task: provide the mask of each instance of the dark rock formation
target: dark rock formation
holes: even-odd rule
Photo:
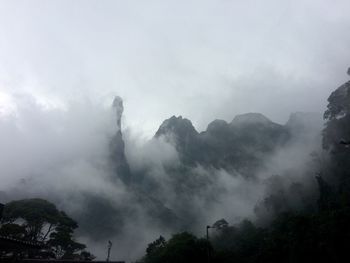
[[[110,148],[110,156],[111,162],[112,172],[115,173],[115,177],[121,179],[125,184],[129,184],[132,178],[131,175],[130,168],[125,156],[125,144],[123,140],[121,128],[121,120],[123,112],[123,102],[121,98],[117,96],[113,102],[113,109],[115,113],[116,118],[117,130],[111,141]]]
[[[206,131],[198,133],[188,119],[174,116],[163,122],[155,135],[155,139],[162,136],[175,145],[183,164],[193,166],[200,165],[207,167],[221,168],[232,171],[237,171],[247,176],[252,176],[256,170],[260,169],[263,164],[263,159],[267,154],[272,153],[275,149],[288,141],[290,135],[287,127],[278,124],[271,121],[262,114],[254,113],[250,113],[236,116],[231,123],[221,120],[216,120],[209,124]]]

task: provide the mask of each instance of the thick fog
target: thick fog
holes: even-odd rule
[[[272,193],[286,190],[287,203],[294,204],[299,197],[292,196],[288,191],[291,184],[298,182],[308,182],[307,189],[312,191],[313,177],[318,170],[309,164],[313,160],[310,156],[312,151],[317,151],[320,146],[319,134],[321,130],[321,119],[305,133],[295,135],[290,143],[267,157],[265,164],[266,168],[261,170],[255,178],[246,178],[238,173],[222,169],[206,168],[198,165],[184,173],[187,178],[174,178],[174,173],[169,172],[169,167],[177,168],[182,165],[174,145],[161,138],[149,140],[144,137],[143,133],[129,128],[123,129],[126,146],[126,155],[132,174],[141,174],[142,178],[137,179],[137,189],[132,189],[118,178],[118,174],[111,175],[109,161],[111,139],[118,130],[116,113],[112,108],[112,100],[109,107],[82,99],[79,103],[69,105],[64,109],[48,109],[29,96],[21,96],[16,102],[16,113],[4,116],[1,120],[0,138],[1,146],[1,181],[0,196],[3,202],[23,198],[37,197],[49,199],[79,222],[82,228],[77,234],[78,239],[88,244],[88,248],[102,260],[105,256],[107,240],[111,239],[115,244],[111,258],[132,260],[143,255],[146,244],[161,235],[168,237],[179,230],[189,230],[203,237],[205,226],[223,217],[232,224],[246,218],[263,221],[271,215],[261,203]],[[162,222],[157,213],[159,201],[179,217],[180,225]],[[107,205],[105,211],[96,206],[95,199],[98,204]],[[280,180],[273,180],[275,175],[282,176]],[[84,218],[96,214],[91,219]],[[97,236],[93,228],[100,232]],[[112,224],[101,227],[101,224]],[[178,191],[179,185],[182,189]]]
[[[273,197],[282,194],[290,209],[300,209],[304,193],[312,194],[315,186],[314,175],[319,170],[315,155],[320,159],[322,116],[329,93],[346,80],[345,72],[350,59],[349,51],[350,36],[344,33],[350,31],[349,1],[295,1],[94,1],[0,1],[0,202],[29,197],[47,198],[81,223],[83,230],[77,233],[78,239],[86,242],[89,250],[100,258],[104,259],[108,238],[114,242],[112,259],[134,260],[143,254],[147,243],[162,235],[167,236],[179,230],[189,230],[204,236],[205,226],[223,218],[233,224],[244,218],[249,218],[262,224],[268,220]],[[297,111],[316,112],[320,118],[307,130],[295,131],[290,141],[264,158],[264,168],[259,170],[254,178],[247,178],[236,172],[198,165],[187,170],[186,184],[181,185],[181,195],[171,170],[182,166],[176,147],[164,138],[152,139],[160,124],[172,115],[181,115],[191,120],[199,133],[214,119],[223,119],[229,122],[238,114],[249,112],[260,112],[275,122],[285,125],[290,114]],[[131,190],[110,168],[110,143],[118,128],[116,116],[111,107],[115,95],[121,96],[125,102],[122,128],[126,156],[132,174],[137,177],[138,185]],[[95,224],[113,224],[111,236],[94,238],[96,233],[85,231],[94,225],[87,221],[87,211],[94,210],[89,201],[96,197],[114,213],[98,215],[104,220]],[[154,215],[160,199],[165,212],[171,210],[185,223],[178,225],[159,223]],[[301,193],[295,198],[295,188]]]

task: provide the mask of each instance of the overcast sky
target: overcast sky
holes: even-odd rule
[[[163,120],[173,115],[181,115],[190,119],[199,130],[204,129],[211,120],[218,118],[230,121],[237,114],[248,112],[261,112],[274,121],[284,123],[292,111],[324,111],[327,98],[332,90],[348,79],[346,71],[350,63],[350,0],[266,0],[262,1],[230,0],[122,1],[87,0],[31,1],[0,0],[0,113],[2,117],[15,115],[17,105],[25,95],[31,97],[46,110],[58,109],[69,110],[69,105],[76,102],[94,105],[110,105],[115,94],[123,97],[125,110],[125,125],[151,136]]]

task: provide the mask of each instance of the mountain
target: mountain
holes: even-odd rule
[[[116,96],[113,102],[112,106],[115,114],[116,120],[116,126],[117,128],[115,133],[111,140],[110,147],[110,165],[113,173],[115,173],[114,179],[118,178],[122,180],[124,183],[129,184],[132,179],[132,174],[131,176],[130,168],[125,155],[125,144],[123,140],[121,122],[121,120],[124,108],[123,105],[123,100],[118,96]]]
[[[156,138],[163,137],[175,146],[179,154],[181,160],[184,164],[193,166],[200,165],[206,167],[212,167],[218,169],[225,169],[231,171],[235,171],[247,176],[253,176],[255,172],[263,166],[263,161],[267,154],[270,154],[280,146],[286,143],[290,138],[290,130],[285,126],[273,122],[263,115],[258,113],[249,113],[236,116],[229,124],[223,120],[216,120],[210,123],[205,131],[198,133],[188,119],[174,116],[164,121],[154,136]]]
[[[256,124],[269,125],[274,123],[271,121],[261,113],[245,113],[247,114],[243,114],[235,116],[231,123],[231,125],[235,125],[239,126],[240,125],[248,125],[252,124],[254,125]]]
[[[159,139],[161,137],[165,138],[165,140],[172,143],[175,147],[178,152],[181,153],[181,158],[182,162],[186,165],[195,165],[196,157],[199,153],[201,144],[199,140],[199,135],[193,126],[190,120],[185,118],[172,116],[172,117],[164,121],[159,128],[154,137],[155,139]]]
[[[176,117],[177,116],[172,116],[172,117],[164,121],[159,128],[155,135],[155,137],[159,137],[163,135],[172,135],[176,136],[175,140],[183,140],[190,139],[197,135],[198,135],[198,133],[193,126],[191,121],[185,118],[182,118],[182,116]]]
[[[129,168],[129,164],[125,154],[125,147],[122,135],[120,121],[123,110],[122,100],[116,97],[113,106],[116,113],[117,131],[111,142],[111,158],[112,176],[121,179],[133,197],[129,202],[140,205],[149,217],[163,227],[173,229],[191,229],[199,223],[198,210],[194,209],[192,200],[200,197],[204,190],[208,188],[214,182],[215,178],[210,176],[211,171],[224,169],[233,176],[238,173],[247,178],[256,178],[262,170],[266,168],[266,159],[292,141],[295,131],[306,130],[316,116],[299,113],[292,114],[286,125],[281,125],[270,120],[260,113],[250,113],[238,115],[229,123],[223,120],[215,120],[207,125],[206,131],[198,132],[190,120],[181,116],[173,116],[163,122],[155,134],[152,140],[165,140],[174,146],[178,153],[179,162],[175,164],[162,164],[159,177],[154,176],[154,170],[145,168],[135,171]],[[134,212],[126,203],[125,207],[107,209],[106,213],[113,213],[110,217],[122,226],[127,218],[133,217]],[[209,172],[209,176],[199,174],[196,170],[200,166]],[[205,194],[210,200],[215,199],[217,192],[209,192]],[[170,189],[164,188],[165,181],[170,184]],[[172,200],[171,195],[176,195],[176,201]]]
[[[114,100],[112,106],[115,118],[116,130],[110,142],[108,167],[111,183],[116,187],[120,187],[121,181],[128,193],[127,199],[122,202],[115,200],[111,200],[108,194],[99,194],[88,192],[80,193],[83,197],[84,201],[81,205],[81,209],[74,215],[80,223],[80,229],[81,233],[89,233],[96,241],[111,238],[121,233],[122,229],[131,221],[137,221],[137,216],[140,209],[157,225],[167,227],[174,227],[179,224],[178,217],[171,209],[167,208],[159,198],[152,196],[152,193],[147,192],[141,185],[137,184],[136,176],[132,172],[125,154],[125,144],[122,132],[121,122],[123,111],[123,100],[117,96]]]

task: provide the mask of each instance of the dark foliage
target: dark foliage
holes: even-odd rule
[[[314,206],[317,209],[305,209],[297,211],[288,208],[283,200],[283,194],[269,197],[268,201],[276,206],[275,211],[279,211],[272,222],[263,228],[255,226],[252,222],[245,220],[239,224],[218,229],[214,232],[211,241],[213,248],[211,255],[211,262],[224,263],[234,262],[239,263],[267,262],[271,263],[330,262],[349,262],[350,240],[350,82],[347,82],[332,93],[328,100],[328,105],[324,117],[327,122],[323,132],[323,146],[330,156],[330,162],[326,164],[326,169],[315,177],[318,185],[319,196]],[[144,259],[146,263],[161,262],[199,262],[189,256],[189,250],[192,255],[198,255],[202,262],[207,261],[205,249],[201,249],[195,241],[195,237],[184,233],[175,236],[166,243],[164,239],[151,243]],[[220,122],[220,131],[224,132],[223,126],[227,129],[227,124]],[[251,138],[246,142],[242,136],[242,141],[248,143]],[[299,191],[294,191],[297,196]]]
[[[86,246],[83,244],[76,242],[73,237],[74,231],[79,225],[64,212],[57,209],[55,205],[43,199],[36,198],[34,199],[26,199],[9,202],[5,205],[0,227],[0,235],[14,238],[25,241],[43,242],[50,251],[49,256],[53,254],[56,258],[71,259],[75,257],[75,253],[83,251]],[[93,256],[87,252],[82,255],[86,258],[93,258]],[[30,257],[41,256],[39,254],[35,256],[32,251]]]
[[[197,262],[205,262],[207,259],[207,254],[211,249],[209,245],[205,239],[198,239],[193,235],[185,232],[174,235],[167,242],[161,235],[160,238],[150,244],[149,245],[146,251],[146,254],[142,261],[142,262],[147,263],[175,263],[180,262],[184,263]]]

